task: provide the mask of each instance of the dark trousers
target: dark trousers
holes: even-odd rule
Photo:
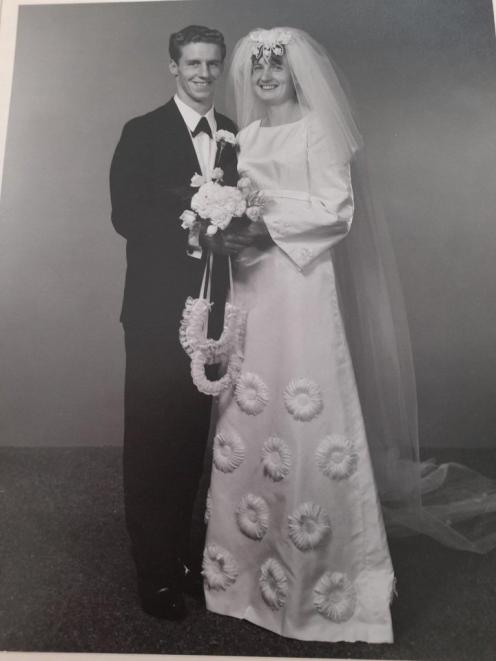
[[[125,396],[124,473],[124,489],[126,520],[139,579],[158,587],[181,584],[183,562],[196,571],[200,568],[202,548],[196,548],[193,558],[188,548],[193,507],[203,466],[203,460],[209,429],[211,398],[199,393],[191,381],[190,360],[179,344],[178,334],[156,329],[127,329],[125,333],[126,359]]]

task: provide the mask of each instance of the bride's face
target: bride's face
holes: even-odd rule
[[[253,88],[257,97],[264,102],[270,105],[278,105],[294,99],[296,95],[294,85],[287,60],[285,56],[282,57],[272,57],[269,62],[260,59],[252,63],[252,72],[251,79]]]

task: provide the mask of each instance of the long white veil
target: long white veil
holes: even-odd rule
[[[239,41],[234,50],[228,78],[228,102],[234,103],[234,111],[241,129],[266,114],[251,85],[252,56],[261,40],[269,50],[283,47],[292,75],[301,114],[313,113],[325,129],[331,160],[345,163],[352,159],[353,183],[356,208],[354,221],[349,235],[334,248],[334,259],[339,287],[340,303],[352,356],[375,477],[389,534],[424,533],[451,547],[483,553],[496,547],[496,482],[456,463],[438,465],[420,461],[416,387],[408,323],[395,257],[384,214],[373,198],[368,180],[366,159],[360,135],[335,68],[325,49],[302,30],[284,27],[270,30],[256,30]]]

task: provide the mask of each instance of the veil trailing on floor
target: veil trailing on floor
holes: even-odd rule
[[[385,218],[379,206],[373,202],[364,153],[355,156],[353,181],[356,212],[349,236],[335,248],[335,259],[341,302],[376,479],[389,534],[424,533],[451,547],[483,553],[496,547],[496,482],[458,463],[436,464],[432,461],[420,461],[415,377],[407,318],[394,253]]]
[[[447,545],[458,549],[484,553],[496,547],[496,482],[460,464],[448,463],[436,465],[433,461],[420,461],[416,385],[407,316],[393,249],[384,215],[372,195],[367,173],[367,165],[361,138],[335,68],[325,50],[302,30],[284,27],[270,30],[255,30],[238,42],[234,51],[228,79],[228,98],[235,103],[235,112],[240,129],[264,117],[265,112],[251,85],[252,59],[287,58],[302,115],[312,114],[326,131],[330,159],[337,164],[352,161],[355,214],[350,233],[333,249],[341,307],[356,377],[378,492],[380,496],[389,535],[426,534]]]

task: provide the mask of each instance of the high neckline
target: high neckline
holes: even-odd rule
[[[305,116],[304,116],[299,119],[292,122],[290,122],[282,124],[266,126],[262,124],[262,120],[260,118],[258,121],[258,128],[265,129],[275,129],[294,126],[304,121],[305,120]]]

